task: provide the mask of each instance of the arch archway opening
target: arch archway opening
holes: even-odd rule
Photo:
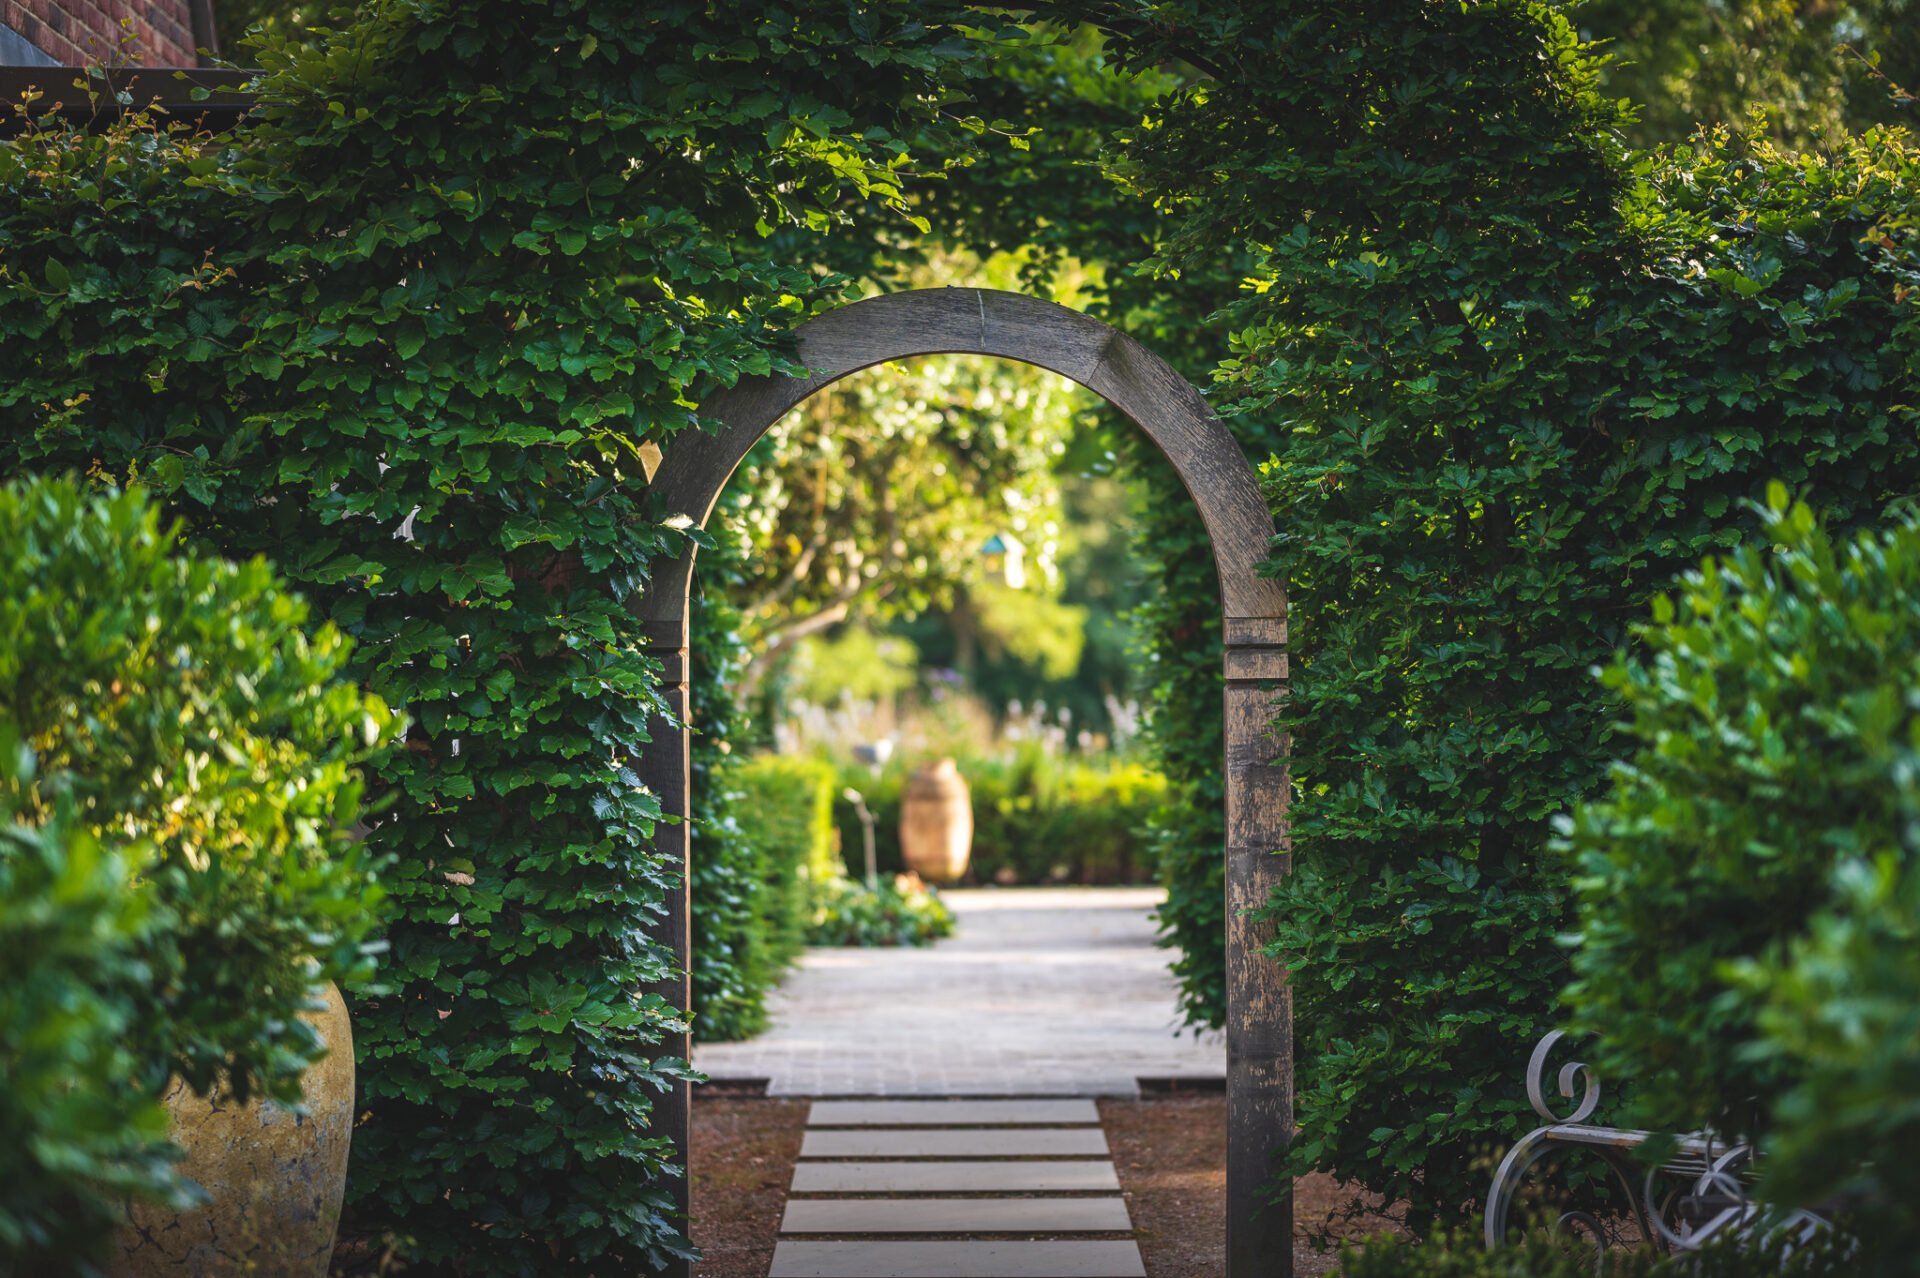
[[[723,489],[755,443],[788,411],[835,380],[877,364],[944,353],[992,356],[1035,365],[1066,377],[1102,397],[1148,435],[1178,474],[1207,528],[1218,576],[1223,620],[1227,1006],[1227,1278],[1292,1274],[1291,1205],[1266,1194],[1293,1131],[1291,1005],[1283,973],[1261,954],[1265,938],[1248,912],[1265,902],[1285,870],[1287,782],[1281,744],[1269,731],[1272,701],[1286,679],[1284,591],[1257,571],[1273,532],[1270,514],[1242,450],[1195,389],[1161,360],[1116,329],[1077,311],[1025,295],[976,289],[940,289],[898,293],[857,302],[811,320],[798,331],[799,357],[811,377],[754,377],[710,398],[702,410],[720,429],[676,437],[662,455],[648,492],[652,517],[705,526]],[[691,810],[688,740],[688,603],[697,552],[691,541],[677,557],[654,564],[650,589],[636,607],[650,653],[663,667],[663,688],[675,720],[658,726],[640,756],[639,775],[677,822],[661,829],[662,850],[682,866],[661,937],[675,952],[679,976],[661,991],[679,1007],[691,1003],[687,820]],[[684,1084],[657,1106],[655,1126],[689,1148],[690,1094]],[[685,1057],[692,1045],[684,1040],[667,1048]]]

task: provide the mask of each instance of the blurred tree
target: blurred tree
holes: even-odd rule
[[[1583,37],[1604,43],[1613,60],[1603,75],[1602,92],[1632,100],[1639,108],[1639,121],[1628,133],[1634,144],[1647,145],[1684,138],[1701,124],[1746,129],[1753,108],[1765,108],[1773,135],[1794,146],[1824,146],[1840,132],[1887,122],[1913,122],[1915,93],[1920,91],[1920,0],[1588,0],[1573,11]]]
[[[288,35],[299,30],[308,18],[317,18],[328,5],[305,3],[300,0],[214,0],[215,26],[221,54],[226,58],[253,65],[240,47],[240,40],[257,25],[278,35]]]
[[[818,393],[777,423],[751,454],[741,483],[754,495],[743,515],[755,551],[734,594],[755,659],[746,676],[751,686],[793,642],[861,617],[881,620],[954,605],[958,591],[988,579],[986,547],[993,538],[1022,544],[1029,573],[1048,576],[1057,550],[1059,503],[1056,464],[1094,404],[1093,396],[1052,373],[1008,361],[953,356],[884,366],[848,378]],[[935,256],[916,269],[906,283],[914,288],[959,283],[1008,288],[1017,284],[1021,260],[1011,253],[987,260],[957,254]],[[1057,291],[1071,301],[1071,284]]]

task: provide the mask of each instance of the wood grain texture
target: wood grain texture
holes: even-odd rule
[[[663,916],[653,935],[673,952],[673,974],[651,988],[675,1008],[691,1009],[690,827],[687,819],[691,811],[688,653],[684,607],[679,628],[648,647],[647,654],[662,664],[661,689],[673,717],[650,724],[651,739],[639,748],[635,771],[642,785],[659,797],[663,815],[676,820],[655,826],[655,848],[678,868],[671,878]],[[679,1081],[653,1101],[652,1127],[673,1138],[682,1167],[687,1167],[691,1146],[691,1086]],[[684,1221],[690,1209],[690,1175],[669,1182],[675,1210]],[[691,1060],[691,1034],[666,1035],[660,1044],[665,1054]],[[691,1265],[676,1261],[663,1270],[663,1278],[690,1278]]]
[[[858,370],[889,361],[941,354],[987,355],[1028,363],[1060,374],[1099,394],[1143,429],[1172,464],[1203,518],[1215,555],[1224,621],[1228,1031],[1227,1278],[1291,1278],[1293,1258],[1291,1204],[1265,1195],[1293,1133],[1291,1002],[1284,972],[1260,954],[1268,931],[1249,917],[1288,867],[1284,743],[1268,731],[1287,674],[1285,589],[1257,572],[1275,530],[1258,482],[1238,445],[1193,386],[1141,345],[1100,321],[1041,299],[990,290],[942,289],[894,294],[858,302],[811,320],[797,331],[799,357],[809,376],[749,378],[709,398],[702,411],[718,430],[680,435],[666,448],[650,487],[648,513],[658,521],[704,526],[726,482],[772,424],[816,391]],[[651,588],[635,607],[653,651],[684,666],[692,545],[654,567]],[[642,755],[641,778],[674,814],[689,812],[686,729],[664,727]],[[662,827],[682,868],[682,880],[664,926],[684,969],[687,947],[685,826]],[[686,1147],[687,1113],[683,1094],[659,1109],[657,1125]],[[686,686],[680,682],[672,699],[684,722]]]

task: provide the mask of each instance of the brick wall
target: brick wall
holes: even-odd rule
[[[188,0],[0,0],[0,23],[62,65],[139,63],[148,66],[194,66],[198,62]]]

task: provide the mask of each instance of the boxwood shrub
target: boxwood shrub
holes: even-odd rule
[[[1629,1088],[1631,1120],[1668,1131],[1710,1126],[1730,1137],[1761,1139],[1775,1192],[1805,1203],[1855,1193],[1878,1240],[1897,1229],[1905,1256],[1920,1239],[1912,1151],[1920,1141],[1920,1017],[1914,1009],[1920,892],[1920,520],[1835,539],[1776,484],[1765,507],[1765,541],[1709,560],[1653,605],[1653,621],[1639,628],[1640,650],[1612,663],[1604,680],[1625,702],[1632,751],[1613,767],[1607,793],[1577,808],[1565,827],[1579,914],[1568,1000],[1576,1026],[1595,1035],[1590,1059]]]
[[[0,1101],[22,1124],[6,1128],[0,1250],[48,1248],[40,1266],[80,1265],[103,1245],[113,1197],[130,1191],[178,1193],[156,1148],[163,1131],[154,1104],[172,1076],[202,1093],[298,1101],[298,1072],[325,1048],[300,1015],[323,982],[364,975],[381,897],[370,860],[353,836],[365,798],[357,768],[397,725],[381,701],[337,680],[349,645],[331,626],[307,627],[307,609],[259,559],[237,564],[188,550],[140,493],[90,494],[70,480],[48,480],[0,486],[0,737],[0,794],[8,824],[0,843]]]

